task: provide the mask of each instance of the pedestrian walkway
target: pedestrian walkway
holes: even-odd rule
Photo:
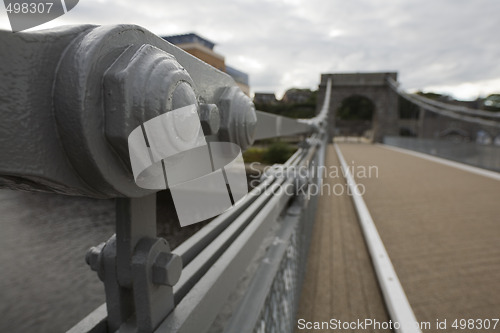
[[[431,331],[435,331],[436,320],[447,321],[446,329],[439,332],[458,332],[452,325],[455,319],[493,319],[499,317],[500,309],[500,181],[381,146],[365,144],[341,144],[340,148],[348,164],[354,171],[375,166],[379,174],[359,174],[355,181],[366,190],[364,198],[418,321],[431,323]],[[370,262],[349,196],[322,195],[309,254],[309,261],[298,316],[308,321],[326,321],[332,318],[351,320],[379,317],[382,321],[386,315]],[[327,166],[339,165],[332,146],[328,146]],[[345,179],[325,179],[325,182],[345,182]],[[468,331],[482,332],[476,329]]]
[[[346,180],[342,177],[325,177],[324,184],[332,188],[336,185],[338,195],[325,193],[320,199],[312,237],[305,280],[304,281],[297,319],[303,319],[308,322],[328,322],[332,319],[343,321],[355,321],[359,319],[372,318],[384,323],[389,320],[364,241],[362,234],[351,199],[347,194],[347,190],[341,192],[341,188],[346,188]],[[331,144],[327,149],[326,165],[336,168],[331,170],[340,170],[340,163]],[[323,330],[314,330],[314,332],[329,332],[333,330],[325,329]],[[373,332],[370,328],[367,332]],[[313,330],[304,330],[308,332]]]

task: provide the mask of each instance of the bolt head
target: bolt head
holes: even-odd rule
[[[154,285],[155,284],[170,286],[174,286],[180,278],[182,271],[182,261],[181,257],[175,254],[162,252],[157,257],[153,266],[153,272],[152,276]]]
[[[128,137],[133,130],[147,121],[172,110],[197,103],[196,95],[193,89],[194,84],[188,73],[177,61],[174,56],[149,44],[144,44],[139,49],[131,48],[124,51],[105,73],[103,80],[103,89],[105,112],[105,133],[106,138],[118,155],[127,166],[130,162],[129,158]],[[180,132],[181,138],[192,136],[192,130],[185,133]]]
[[[224,90],[217,104],[221,112],[221,121],[220,130],[218,134],[219,138],[223,141],[227,141],[235,143],[243,150],[244,150],[253,143],[255,130],[257,121],[254,103],[237,87],[229,87]]]
[[[98,245],[93,247],[92,247],[87,251],[85,259],[87,264],[90,266],[91,270],[92,270],[98,273],[98,275],[101,279],[102,280],[103,269],[102,268],[102,252],[105,246],[105,242]]]

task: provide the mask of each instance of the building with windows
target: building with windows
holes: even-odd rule
[[[248,74],[226,65],[224,56],[216,53],[213,49],[216,44],[194,33],[189,33],[186,34],[161,37],[164,39],[214,67],[230,75],[235,81],[244,93],[248,95],[250,94],[249,82],[249,78]]]

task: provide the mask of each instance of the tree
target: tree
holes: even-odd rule
[[[372,101],[365,97],[356,95],[345,99],[342,103],[337,113],[337,118],[344,120],[372,120],[375,109],[374,105]]]
[[[483,104],[485,109],[489,111],[500,111],[500,94],[492,94],[488,96],[487,96],[484,101]]]
[[[311,118],[315,116],[316,112],[316,105],[317,91],[312,91],[309,97],[305,102],[297,103],[286,103],[280,102],[273,104],[261,104],[257,103],[255,104],[256,110],[267,112],[292,118]]]

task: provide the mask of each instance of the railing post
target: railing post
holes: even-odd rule
[[[168,244],[164,239],[156,237],[156,193],[142,198],[121,198],[116,200],[116,234],[103,245],[90,249],[87,255],[87,261],[93,270],[96,270],[105,287],[108,316],[108,329],[112,332],[119,330],[123,326],[136,325],[138,332],[151,332],[155,329],[174,307],[173,291],[172,287],[179,280],[182,270],[182,261],[180,257],[171,253]]]

